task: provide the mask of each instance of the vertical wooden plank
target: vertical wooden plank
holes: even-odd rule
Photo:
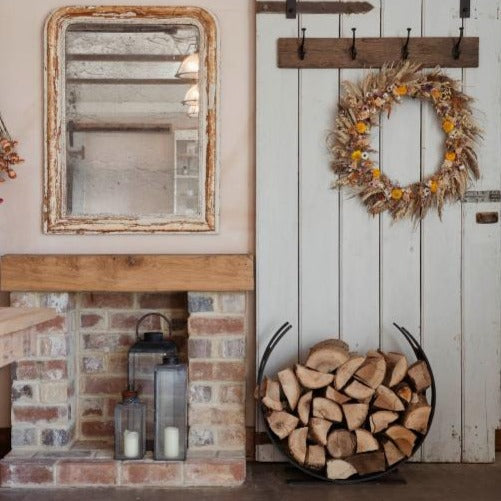
[[[257,323],[256,327],[258,347],[257,360],[258,365],[264,349],[275,330],[284,322],[289,321],[294,327],[275,351],[268,367],[268,373],[276,373],[278,369],[296,363],[298,355],[298,70],[288,70],[278,69],[276,63],[276,40],[280,37],[297,35],[297,20],[288,20],[283,16],[262,14],[257,16],[256,79],[256,157],[257,179],[256,283],[257,289],[256,307]],[[275,460],[272,446],[257,446],[257,460]]]
[[[390,215],[385,213],[381,217],[381,256],[380,285],[381,345],[384,350],[402,352],[413,362],[415,358],[408,344],[393,326],[393,321],[404,326],[420,341],[420,236],[419,225],[408,219],[394,223]],[[420,135],[421,121],[421,105],[420,101],[403,98],[401,104],[394,106],[390,119],[385,115],[381,115],[380,142],[380,169],[402,187],[420,179],[421,171],[421,139]],[[384,0],[382,14],[382,36],[401,36],[403,43],[407,34],[407,27],[412,28],[411,35],[417,37],[421,36],[421,2],[414,0]],[[418,460],[422,458],[419,450],[411,459]],[[412,40],[408,50],[412,50]]]
[[[446,207],[441,221],[436,213],[431,213],[422,221],[422,327],[422,345],[429,358],[434,371],[438,395],[435,419],[422,448],[424,461],[433,462],[460,462],[461,456],[461,204],[457,203]],[[439,2],[432,0],[423,0],[423,36],[457,36],[458,22],[458,2],[454,0],[446,0]],[[443,135],[438,117],[430,104],[423,107],[422,130],[422,154],[423,176],[427,176],[436,171],[444,152]],[[451,69],[446,72],[452,77],[460,80],[463,75],[461,69]]]
[[[463,414],[463,462],[481,462],[494,461],[494,429],[499,417],[499,369],[500,365],[499,350],[501,325],[499,315],[501,301],[499,249],[500,243],[499,224],[480,225],[475,222],[475,213],[482,210],[499,211],[499,204],[464,204],[463,211]],[[479,150],[479,162],[483,177],[476,184],[475,189],[500,189],[501,183],[500,178],[499,161],[501,154],[501,116],[499,106],[501,99],[501,25],[500,15],[501,2],[497,0],[486,2],[472,0],[472,17],[464,22],[467,35],[480,36],[479,68],[465,70],[465,90],[476,99],[476,108],[480,110],[484,135],[483,142]]]
[[[370,217],[357,198],[353,197],[345,188],[340,194],[340,337],[347,342],[352,350],[362,352],[379,346],[379,218]],[[357,37],[380,36],[380,0],[370,2],[375,6],[372,11],[362,16],[341,16],[341,36],[352,36],[351,27],[357,27]],[[357,81],[364,76],[364,70],[340,70],[340,81],[348,80]],[[373,146],[378,150],[378,140],[374,137]]]
[[[339,248],[339,192],[330,188],[333,176],[330,164],[331,158],[327,148],[327,138],[334,125],[334,117],[337,106],[339,87],[339,71],[335,69],[306,69],[300,71],[299,134],[300,147],[299,162],[299,215],[300,331],[300,359],[304,359],[312,345],[326,338],[339,336],[339,295],[338,264]],[[306,28],[306,37],[337,37],[339,33],[339,15],[301,15],[300,25]]]

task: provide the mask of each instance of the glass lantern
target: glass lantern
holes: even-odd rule
[[[145,404],[140,402],[136,392],[130,390],[126,390],[122,393],[123,401],[115,406],[115,459],[124,460],[143,459],[146,449],[146,435],[145,431],[146,419],[146,408]]]
[[[142,401],[146,404],[146,430],[147,450],[153,450],[154,426],[154,370],[156,365],[161,363],[164,357],[168,357],[177,356],[177,348],[175,343],[171,340],[164,338],[163,332],[145,332],[141,337],[140,332],[140,327],[143,321],[148,317],[157,316],[165,320],[169,328],[169,334],[173,333],[170,320],[165,316],[159,313],[148,313],[140,318],[136,325],[136,337],[137,341],[130,348],[128,354],[128,379],[129,389],[139,393]]]
[[[186,459],[187,429],[187,365],[180,363],[177,356],[165,357],[162,364],[156,366],[154,379],[155,383],[155,437],[154,460],[182,460]]]

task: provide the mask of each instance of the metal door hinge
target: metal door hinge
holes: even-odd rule
[[[501,191],[497,190],[484,190],[482,191],[467,191],[464,196],[462,200],[463,202],[470,203],[493,202],[501,202]]]

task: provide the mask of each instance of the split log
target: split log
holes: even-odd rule
[[[394,352],[390,352],[384,354],[387,369],[386,370],[386,376],[384,382],[385,386],[391,388],[395,386],[401,382],[407,374],[408,366],[407,360],[404,354]]]
[[[383,410],[381,411],[377,411],[370,415],[369,420],[371,431],[373,433],[377,433],[383,431],[388,428],[390,424],[398,419],[399,413],[387,410]]]
[[[358,473],[360,475],[364,475],[383,471],[386,469],[385,454],[381,451],[376,452],[371,452],[360,454],[356,454],[345,460],[350,463]]]
[[[403,400],[408,403],[411,401],[412,395],[412,391],[410,387],[407,383],[400,383],[394,390],[397,395]]]
[[[326,419],[330,421],[337,422],[341,422],[343,419],[343,414],[340,406],[335,402],[329,399],[320,397],[316,397],[313,400],[312,408],[313,407],[312,413],[314,417]]]
[[[344,404],[342,407],[345,417],[348,429],[350,430],[354,430],[361,427],[365,421],[368,413],[369,408],[369,404],[359,403],[354,404]]]
[[[404,416],[402,423],[406,428],[416,431],[422,434],[426,433],[428,427],[428,423],[432,408],[425,403],[419,402],[410,405],[407,409]]]
[[[350,456],[354,454],[356,449],[356,437],[352,432],[342,429],[337,429],[330,433],[327,439],[327,450],[332,457],[338,459],[342,459]]]
[[[383,409],[393,411],[403,411],[405,408],[402,402],[394,392],[388,388],[382,385],[380,385],[376,390],[376,397],[373,403],[376,408]]]
[[[326,467],[327,478],[334,480],[346,479],[358,473],[357,472],[353,465],[348,462],[341,459],[332,459],[327,461],[327,469]]]
[[[298,418],[284,411],[273,411],[267,416],[267,420],[270,427],[275,434],[281,439],[288,437],[294,430],[297,426],[299,422]]]
[[[303,425],[308,425],[308,420],[309,422],[311,404],[313,392],[309,391],[301,396],[298,403],[297,408],[298,415]]]
[[[379,449],[379,444],[375,437],[368,431],[362,428],[355,430],[356,440],[356,453],[358,454],[367,452],[376,451]]]
[[[326,463],[325,448],[319,445],[309,445],[306,457],[306,465],[311,468],[316,470],[320,470],[324,467]]]
[[[364,400],[369,399],[369,402],[375,391],[375,390],[363,384],[356,380],[354,380],[344,389],[344,393],[349,396],[357,400]]]
[[[383,356],[373,356],[367,358],[360,368],[355,372],[354,377],[361,382],[374,389],[381,385],[385,377],[386,371],[386,363]]]
[[[263,382],[262,393],[262,403],[267,407],[272,410],[279,411],[283,410],[283,405],[280,399],[280,384],[276,381],[266,377]]]
[[[392,440],[402,453],[408,457],[410,457],[413,451],[415,442],[417,437],[413,432],[403,426],[399,425],[394,425],[386,430],[385,434]]]
[[[318,444],[323,446],[327,445],[327,435],[332,424],[331,421],[320,418],[312,417],[309,422],[309,436],[312,440]]]
[[[282,389],[286,397],[289,404],[290,409],[294,411],[296,407],[301,394],[301,388],[292,368],[288,368],[279,372],[278,373],[278,378],[282,387]]]
[[[316,345],[311,348],[305,366],[323,373],[329,373],[333,371],[349,359],[348,351],[342,347],[339,346],[338,340],[327,340]]]
[[[299,381],[302,386],[308,389],[317,389],[322,388],[331,384],[334,378],[334,375],[321,372],[311,369],[305,367],[298,364],[296,367],[296,375]]]
[[[387,462],[389,467],[403,459],[405,456],[395,445],[391,440],[383,440],[382,443]]]
[[[351,398],[338,391],[334,388],[331,386],[327,386],[325,392],[325,397],[341,405],[350,401],[352,399]]]
[[[417,361],[409,367],[407,375],[413,385],[415,389],[418,393],[422,392],[428,388],[431,384],[431,376],[428,370],[427,365],[424,361]]]
[[[335,380],[335,388],[340,391],[347,383],[366,360],[366,357],[362,356],[354,356],[348,360],[337,369]]]
[[[301,427],[303,428],[298,428],[291,432],[288,438],[288,442],[289,450],[292,456],[298,463],[302,465],[305,463],[307,450],[307,443],[308,427]]]

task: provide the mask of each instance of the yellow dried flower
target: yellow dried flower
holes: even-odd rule
[[[439,89],[434,88],[431,92],[432,97],[437,100],[440,99],[441,95],[442,95]]]
[[[360,121],[356,123],[355,127],[358,133],[360,134],[364,134],[367,130],[367,125],[363,122]]]
[[[450,133],[455,127],[454,123],[450,120],[447,119],[443,121],[442,126],[443,129],[446,133]]]
[[[447,151],[445,155],[445,159],[452,162],[456,159],[456,153],[453,151]]]
[[[399,200],[402,198],[403,194],[403,190],[399,188],[393,188],[391,192],[391,197],[395,200]]]
[[[362,156],[362,151],[360,150],[356,150],[351,153],[351,158],[354,160],[360,160]]]
[[[397,86],[396,91],[397,94],[401,96],[406,95],[408,91],[408,89],[406,85],[399,85],[401,86]]]
[[[429,184],[430,191],[433,193],[436,193],[438,189],[438,182],[435,180],[431,180]]]
[[[372,170],[372,174],[374,179],[376,179],[380,178],[381,173],[380,170],[381,169],[376,168]]]

